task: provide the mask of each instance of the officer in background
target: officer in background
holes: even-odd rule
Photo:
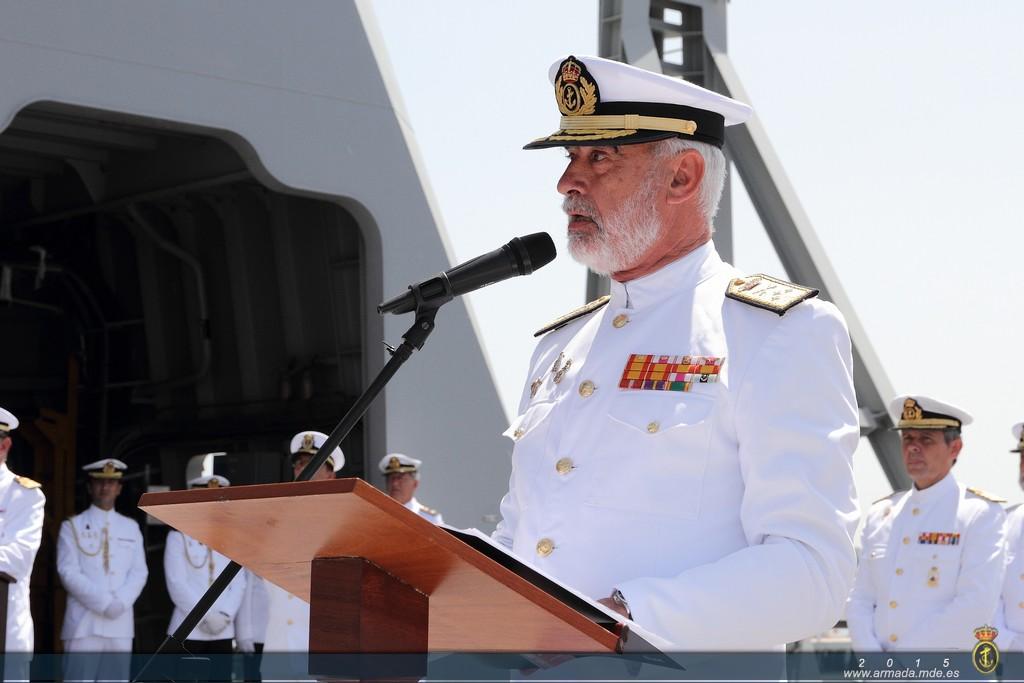
[[[9,575],[13,580],[8,589],[6,636],[6,653],[25,653],[4,663],[3,680],[27,680],[34,643],[34,628],[30,608],[29,584],[35,558],[41,541],[45,499],[38,482],[11,472],[6,463],[12,444],[10,433],[18,427],[19,420],[10,412],[0,407],[0,572]]]
[[[379,470],[385,475],[387,492],[390,496],[408,509],[435,524],[443,524],[443,519],[441,513],[420,503],[415,497],[415,492],[418,487],[422,461],[399,453],[393,453],[383,457],[379,463]]]
[[[200,542],[173,529],[167,536],[164,557],[164,567],[167,586],[174,608],[167,632],[171,635],[212,584],[229,562],[227,558]],[[211,680],[231,680],[231,655],[233,651],[234,620],[241,603],[245,588],[245,576],[240,572],[210,608],[204,617],[183,643],[188,653],[218,655],[211,658]],[[229,487],[229,480],[217,474],[206,474],[187,481],[188,489]]]
[[[243,654],[244,681],[259,681],[260,662],[266,638],[266,633],[269,617],[269,597],[266,582],[260,577],[243,567],[242,572],[245,576],[245,589],[239,610],[235,619],[235,638],[238,650]]]
[[[1004,574],[1004,515],[999,498],[957,482],[951,471],[962,450],[961,427],[972,422],[970,414],[954,406],[919,394],[895,397],[888,408],[900,434],[904,464],[914,484],[912,490],[894,493],[872,505],[863,529],[859,571],[846,613],[854,651],[881,651],[970,650],[975,642],[974,629],[993,624]]]
[[[128,466],[120,460],[108,458],[84,466],[91,505],[83,512],[64,521],[59,530],[56,568],[67,593],[67,602],[61,634],[65,653],[91,653],[69,657],[64,679],[80,681],[111,680],[128,680],[134,632],[133,606],[144,588],[148,575],[142,534],[136,521],[115,511],[115,502],[122,490],[121,479]]]
[[[1000,650],[1018,653],[1024,652],[1024,506],[1016,505],[1007,509],[1006,532],[1007,564],[998,617],[996,624],[999,632],[996,643]],[[1011,428],[1016,445],[1010,452],[1020,454],[1019,484],[1024,489],[1024,423],[1018,423]]]
[[[554,63],[547,74],[561,115],[556,132],[527,144],[526,148],[564,148],[565,169],[556,186],[563,199],[569,250],[576,261],[610,277],[611,293],[539,329],[517,416],[505,434],[514,442],[511,479],[494,539],[528,562],[683,650],[766,650],[824,631],[839,619],[855,575],[854,535],[858,518],[851,460],[859,435],[850,341],[841,313],[813,289],[764,275],[746,275],[721,260],[711,237],[728,166],[723,150],[726,126],[742,123],[752,115],[748,105],[681,80],[610,60],[571,56]]]
[[[269,619],[267,625],[264,652],[308,652],[310,607],[309,603],[270,583],[265,583],[269,599]],[[292,437],[289,450],[294,479],[297,478],[326,441],[329,435],[314,431],[303,431]],[[332,480],[344,465],[345,459],[341,448],[336,448],[309,481]],[[264,678],[277,677],[281,672],[269,671],[265,660],[263,667]],[[306,674],[304,663],[295,662],[293,669],[302,668],[298,673]]]

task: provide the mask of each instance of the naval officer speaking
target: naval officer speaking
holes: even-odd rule
[[[842,315],[812,289],[767,276],[743,274],[720,259],[710,238],[727,166],[722,150],[725,126],[743,123],[752,113],[747,105],[682,81],[597,57],[568,57],[552,65],[549,75],[561,116],[560,129],[525,148],[565,147],[567,166],[557,185],[568,217],[569,249],[576,260],[612,278],[610,294],[541,328],[516,419],[505,434],[514,440],[513,469],[495,538],[525,560],[685,650],[765,650],[827,630],[840,618],[855,572],[854,532],[859,519],[850,460],[859,438],[849,336]]]

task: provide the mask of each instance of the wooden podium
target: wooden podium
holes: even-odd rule
[[[309,652],[314,653],[545,652],[612,653],[616,650],[617,635],[405,507],[358,478],[144,494],[139,504],[143,510],[311,604]]]

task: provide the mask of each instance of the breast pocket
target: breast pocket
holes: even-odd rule
[[[676,518],[695,519],[700,513],[703,485],[716,402],[713,396],[679,392],[637,392],[617,395],[610,406],[603,430],[593,477],[596,483],[587,504]]]
[[[949,600],[954,596],[961,563],[961,545],[937,545],[919,544],[911,554],[912,562],[912,591],[918,597],[925,600]]]

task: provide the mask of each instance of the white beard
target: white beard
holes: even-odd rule
[[[606,275],[627,270],[635,266],[654,244],[661,233],[662,225],[655,208],[656,185],[653,172],[643,182],[634,194],[615,212],[602,219],[590,201],[574,195],[565,196],[562,209],[568,214],[577,213],[593,218],[595,225],[595,234],[587,235],[570,232],[568,244],[570,252],[574,259],[601,275]]]

